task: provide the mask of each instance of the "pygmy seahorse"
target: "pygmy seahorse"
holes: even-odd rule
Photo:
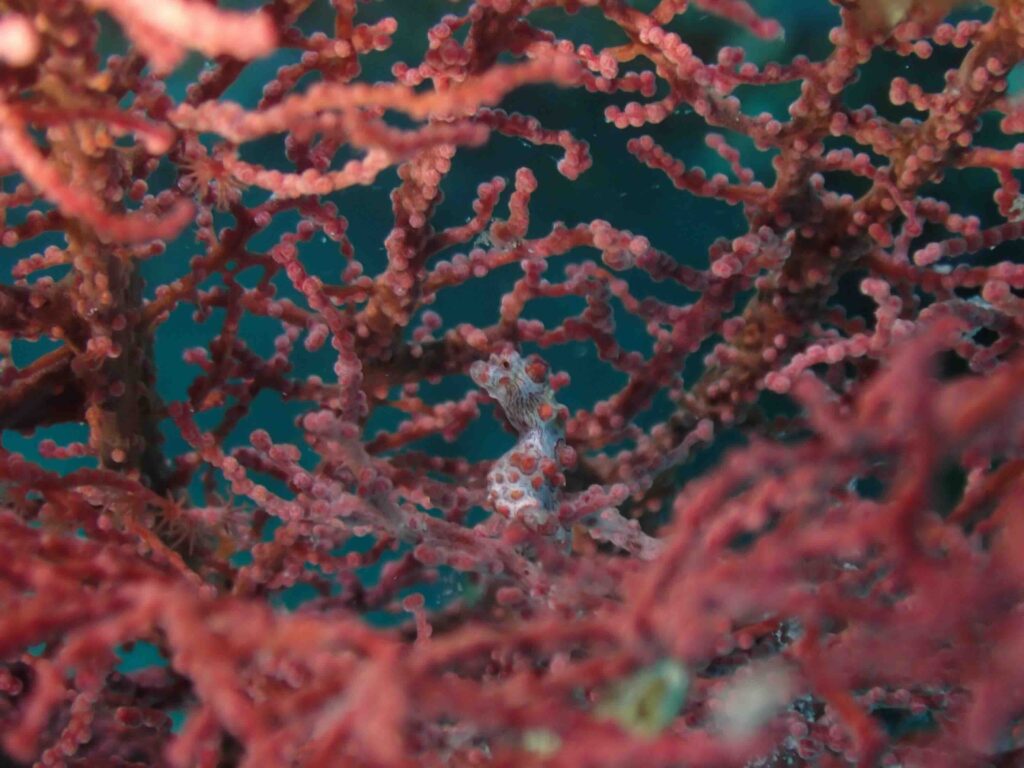
[[[548,379],[547,365],[535,355],[524,360],[516,351],[491,355],[488,361],[478,361],[471,366],[470,373],[473,381],[497,401],[519,436],[517,443],[494,464],[487,476],[488,504],[497,513],[534,529],[549,533],[557,530],[556,504],[559,491],[565,483],[564,470],[575,464],[575,451],[565,443],[565,423],[569,411],[556,401]]]

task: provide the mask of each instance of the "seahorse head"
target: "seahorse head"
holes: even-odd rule
[[[540,358],[533,356],[524,359],[514,350],[491,355],[487,361],[477,361],[471,366],[470,374],[474,382],[499,403],[510,421],[520,434],[533,429],[543,429],[560,417],[561,408],[554,399],[553,392],[548,382],[548,367]]]

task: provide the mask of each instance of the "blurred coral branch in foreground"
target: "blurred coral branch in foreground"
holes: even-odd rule
[[[11,269],[0,287],[0,759],[6,765],[141,766],[567,766],[1016,765],[1024,754],[1024,408],[1022,198],[1024,107],[1009,87],[1024,50],[1024,4],[842,0],[821,57],[753,62],[749,53],[782,38],[782,27],[745,0],[474,0],[423,26],[424,4],[275,0],[241,11],[198,0],[12,0],[0,4],[0,238]],[[592,220],[550,221],[545,187],[572,189],[608,161],[590,140],[596,102],[634,167],[616,160],[615,179],[668,180],[679,192],[645,192],[731,209],[744,224],[693,257],[698,221],[682,208],[672,236],[632,232],[594,202]],[[392,221],[380,249],[351,233],[372,216],[354,194],[389,185]],[[461,187],[491,146],[524,153],[542,161]],[[857,106],[861,76],[881,62],[900,62],[883,104]],[[181,341],[179,312],[192,313],[180,370],[158,361],[157,347]],[[420,59],[396,61],[384,82],[363,74],[379,55],[424,47]],[[720,44],[702,57],[706,17],[751,48]],[[495,453],[474,445],[498,420],[509,430]],[[567,129],[548,117],[560,102],[585,116]],[[697,152],[728,171],[709,173],[678,155]],[[244,84],[263,78],[262,96],[246,103]],[[176,86],[198,56],[203,67],[185,89]],[[617,389],[595,397],[598,367]],[[923,63],[931,57],[950,62],[943,79]],[[526,92],[536,115],[508,110]],[[767,92],[786,109],[757,112]],[[959,178],[972,184],[966,211]]]

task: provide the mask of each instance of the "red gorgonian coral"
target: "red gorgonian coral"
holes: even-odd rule
[[[1024,108],[1012,91],[1024,46],[1024,2],[1003,0],[972,8],[950,0],[805,0],[784,29],[753,0],[488,0],[437,3],[277,0],[231,9],[203,0],[9,0],[0,4],[0,239],[12,265],[0,291],[0,480],[0,763],[84,766],[560,766],[1017,765],[1024,757],[1024,459],[1022,195]],[[390,219],[375,243],[373,190],[390,189]]]

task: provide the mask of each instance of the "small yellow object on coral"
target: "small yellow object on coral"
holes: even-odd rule
[[[614,720],[623,728],[639,736],[652,737],[664,730],[678,715],[686,699],[690,683],[690,676],[684,666],[675,660],[667,659],[639,671],[628,679],[617,684],[597,708],[597,714],[604,718]]]

